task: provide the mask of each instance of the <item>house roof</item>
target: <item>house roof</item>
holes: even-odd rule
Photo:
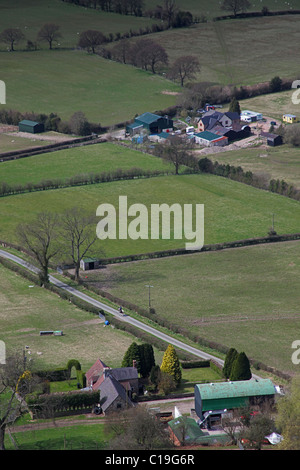
[[[125,388],[112,376],[108,375],[102,383],[99,388],[100,392],[100,401],[103,412],[105,412],[110,405],[120,396],[128,405],[132,405],[131,401],[128,397]]]
[[[159,119],[161,119],[161,116],[151,113],[147,112],[135,118],[135,122],[136,121],[142,122],[146,124],[150,124],[157,121]]]
[[[204,384],[196,385],[195,389],[197,388],[202,400],[239,397],[257,396],[264,395],[274,395],[276,392],[274,385],[270,379],[263,379],[259,380],[254,379],[250,380],[229,382],[224,382],[208,384]]]
[[[228,112],[223,113],[232,120],[236,120],[240,118],[240,116],[238,112],[232,112],[228,111]]]
[[[97,360],[93,365],[86,373],[85,376],[86,374],[87,383],[90,384],[90,383],[95,381],[100,377],[102,376],[104,369],[108,368],[107,367],[105,363],[99,359],[97,359]]]
[[[137,368],[133,367],[125,367],[121,368],[109,369],[108,374],[108,375],[112,376],[117,380],[120,382],[123,381],[138,379],[138,373]]]

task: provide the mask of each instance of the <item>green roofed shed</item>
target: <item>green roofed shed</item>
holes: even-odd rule
[[[251,380],[205,384],[195,385],[195,409],[198,416],[202,417],[204,412],[209,410],[232,409],[242,407],[252,403],[255,399],[262,398],[269,398],[273,399],[276,392],[275,386],[270,379],[251,379]]]
[[[19,131],[22,132],[35,133],[39,133],[44,132],[44,124],[29,120],[21,120],[23,121],[19,122]]]

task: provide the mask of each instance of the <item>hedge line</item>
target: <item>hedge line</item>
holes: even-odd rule
[[[26,402],[30,410],[35,417],[43,417],[45,418],[50,417],[59,412],[67,412],[71,410],[83,410],[90,409],[99,402],[99,391],[93,392],[71,391],[73,392],[66,392],[51,394],[45,394],[41,395],[33,394],[27,395]]]
[[[135,167],[133,167],[127,170],[119,169],[112,171],[97,173],[80,174],[64,179],[50,179],[41,181],[37,183],[27,183],[23,185],[20,184],[16,185],[10,185],[5,182],[0,182],[0,197],[30,192],[58,189],[69,187],[103,183],[106,182],[135,179],[140,178],[149,178],[164,175],[169,175],[168,171],[152,170],[145,170]]]

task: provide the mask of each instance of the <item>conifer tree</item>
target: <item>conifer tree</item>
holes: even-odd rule
[[[234,348],[230,348],[226,355],[223,368],[223,373],[226,379],[230,379],[229,378],[231,374],[232,366],[235,359],[237,358],[238,354],[237,350]]]
[[[240,116],[241,112],[240,106],[238,100],[234,97],[233,97],[230,104],[229,111],[232,112],[237,112]]]
[[[161,371],[164,372],[173,377],[174,381],[178,384],[180,383],[181,379],[181,370],[179,360],[176,352],[174,347],[170,344],[169,344],[164,354],[161,366]]]
[[[230,380],[234,381],[247,380],[251,379],[252,376],[250,367],[250,363],[245,353],[241,351],[238,355],[234,362],[233,362],[230,376]]]
[[[140,351],[139,346],[134,341],[129,347],[126,352],[123,358],[122,365],[122,367],[131,367],[133,366],[133,362],[135,359],[137,369],[140,373]]]

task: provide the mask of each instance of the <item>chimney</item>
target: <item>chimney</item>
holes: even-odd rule
[[[133,360],[133,367],[136,368],[136,360]]]

